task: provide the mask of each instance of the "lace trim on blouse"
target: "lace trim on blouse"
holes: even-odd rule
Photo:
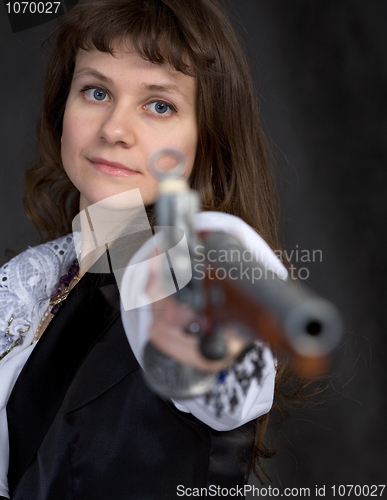
[[[0,361],[0,365],[7,359],[28,346],[33,337],[41,316],[48,306],[50,296],[57,284],[59,279],[66,271],[76,257],[75,252],[73,235],[71,234],[35,247],[31,247],[11,260],[0,268],[0,355],[9,349],[14,343],[20,341],[18,345]]]

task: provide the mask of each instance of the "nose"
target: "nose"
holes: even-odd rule
[[[118,104],[110,109],[103,117],[100,129],[100,136],[101,140],[112,145],[115,144],[120,144],[125,147],[132,147],[135,142],[135,118],[127,107]]]

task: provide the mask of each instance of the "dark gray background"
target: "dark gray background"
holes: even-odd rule
[[[310,487],[312,498],[316,486],[326,485],[326,498],[333,498],[330,486],[344,484],[382,484],[387,482],[387,433],[385,429],[387,376],[384,368],[387,342],[385,336],[386,312],[386,233],[385,229],[387,188],[386,152],[387,6],[386,0],[224,0],[246,47],[260,99],[261,111],[268,133],[275,144],[281,195],[284,245],[287,250],[322,250],[322,262],[293,262],[298,267],[308,267],[310,285],[337,304],[343,313],[347,330],[340,348],[334,353],[329,387],[317,406],[297,411],[285,422],[274,427],[270,433],[271,442],[278,447],[277,457],[265,463],[276,487]],[[3,4],[0,8],[1,113],[0,126],[0,263],[5,262],[5,248],[21,251],[39,241],[23,212],[21,201],[24,171],[33,163],[35,126],[41,98],[40,91],[45,57],[39,46],[50,28],[48,24],[12,35]]]

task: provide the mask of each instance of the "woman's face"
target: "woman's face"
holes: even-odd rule
[[[61,154],[64,167],[71,181],[80,192],[80,210],[108,197],[139,187],[145,205],[154,203],[157,190],[157,181],[150,173],[147,165],[148,157],[154,150],[167,147],[180,150],[185,156],[187,161],[186,178],[191,173],[195,157],[197,142],[197,127],[195,107],[195,78],[185,75],[168,65],[157,65],[144,60],[134,52],[117,51],[115,56],[95,50],[89,51],[80,51],[77,57],[73,79],[64,114]]]

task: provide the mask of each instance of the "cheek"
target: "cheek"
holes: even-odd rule
[[[68,109],[66,108],[63,119],[62,132],[62,138],[61,149],[62,161],[65,169],[70,168],[74,160],[75,156],[79,154],[83,148],[87,143],[88,138],[90,135],[90,126],[86,126],[86,124],[82,123],[82,117],[77,114],[72,108]]]
[[[71,161],[74,148],[76,147],[76,143],[75,139],[77,135],[74,130],[76,126],[76,122],[72,120],[71,116],[66,109],[63,119],[62,131],[61,146],[61,151],[62,161],[67,173],[67,167],[73,163]]]

